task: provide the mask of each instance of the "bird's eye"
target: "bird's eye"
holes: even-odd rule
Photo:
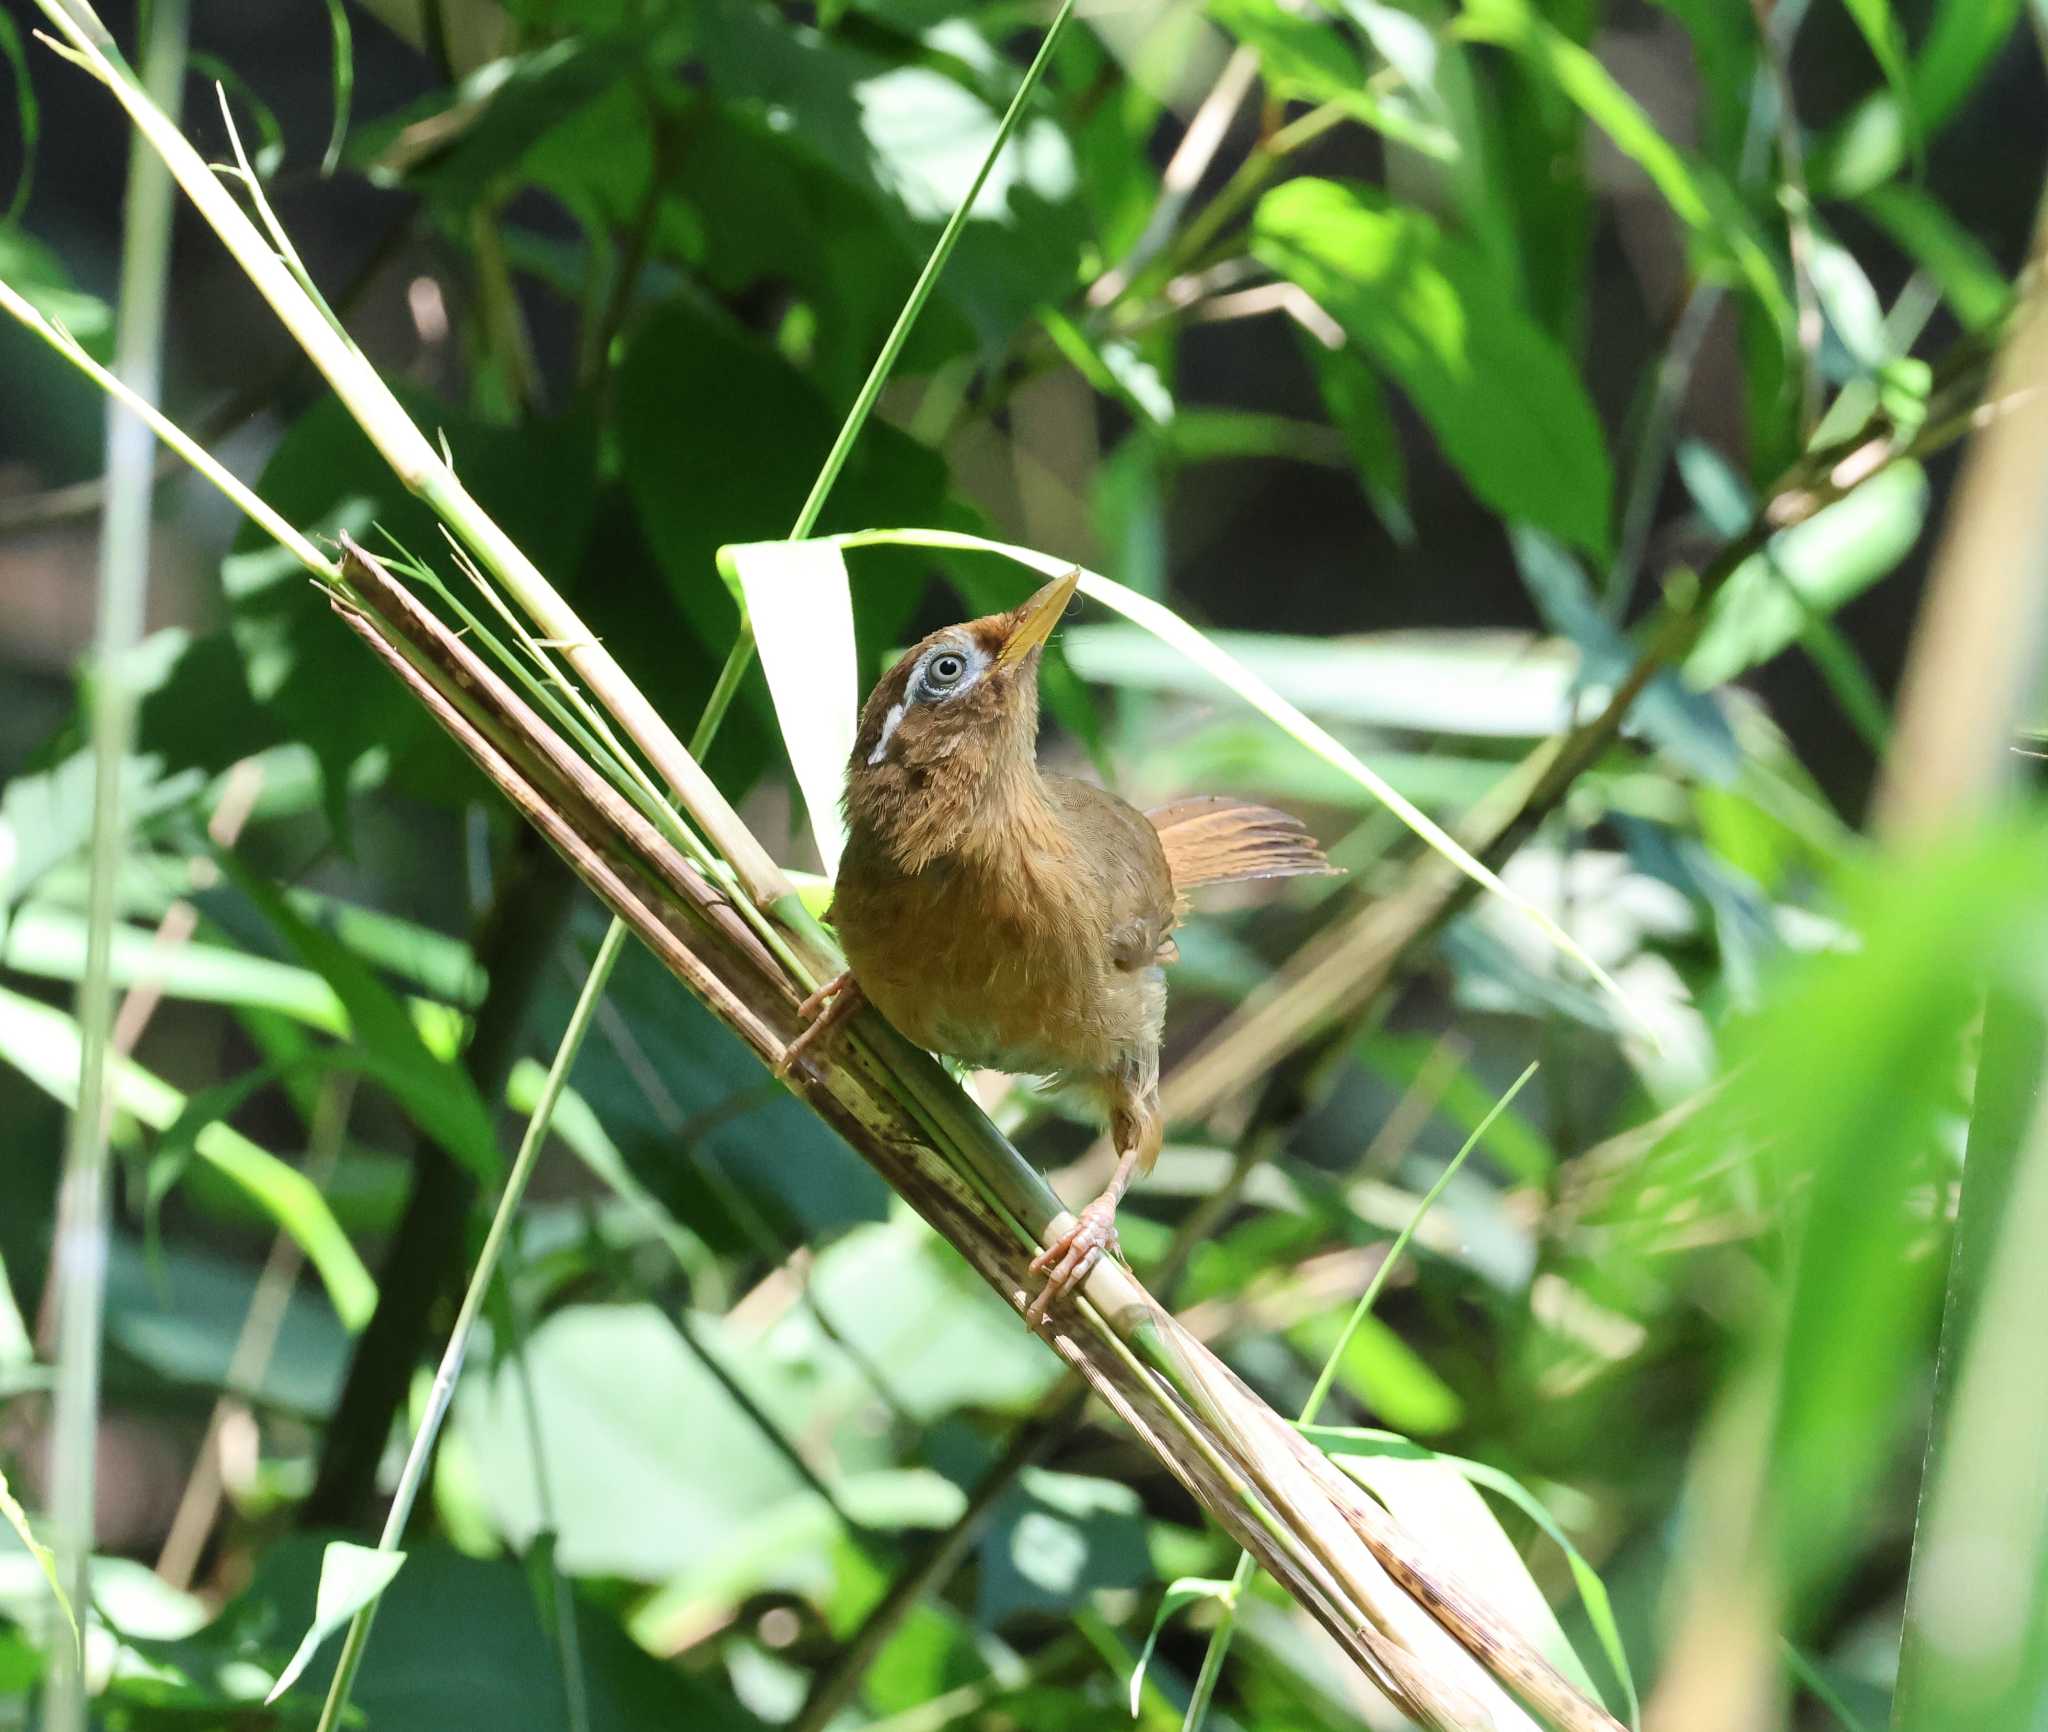
[[[935,657],[928,665],[927,674],[931,683],[938,686],[949,686],[957,682],[966,672],[965,658],[956,653],[946,652]]]

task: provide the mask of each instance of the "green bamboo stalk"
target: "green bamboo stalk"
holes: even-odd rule
[[[86,963],[77,1003],[82,1042],[77,1106],[59,1203],[55,1266],[59,1341],[53,1436],[52,1516],[62,1594],[81,1618],[90,1604],[107,1227],[106,1218],[111,1103],[107,1088],[114,1006],[111,958],[118,881],[129,834],[121,783],[134,732],[136,707],[130,663],[145,626],[154,453],[149,425],[116,400],[108,405],[107,449],[108,507],[101,538],[91,711],[95,774]],[[172,206],[169,179],[139,137],[131,142],[125,210],[115,372],[127,391],[147,402],[158,395]],[[151,86],[165,106],[177,103],[186,63],[186,0],[157,0],[144,59]],[[70,1649],[52,1670],[44,1722],[51,1732],[82,1732],[88,1718],[83,1645]]]

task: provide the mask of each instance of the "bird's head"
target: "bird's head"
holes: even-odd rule
[[[1044,645],[1079,586],[1077,567],[1044,586],[1018,608],[938,630],[914,645],[877,684],[866,701],[848,769],[846,807],[853,829],[871,828],[885,838],[901,864],[914,871],[949,846],[944,838],[962,831],[1019,779],[1035,776],[1039,667]]]

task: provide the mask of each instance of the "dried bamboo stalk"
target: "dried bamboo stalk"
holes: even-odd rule
[[[1615,1732],[1616,1726],[1359,1489],[1163,1311],[1126,1269],[1108,1263],[1089,1281],[1086,1306],[1058,1324],[1049,1342],[1221,1526],[1296,1598],[1392,1700],[1420,1724],[1452,1732],[1533,1727],[1517,1696],[1567,1732]],[[724,891],[680,855],[659,829],[597,774],[529,703],[370,555],[345,542],[341,615],[582,878],[680,980],[766,1060],[777,1059],[795,1029],[796,990]],[[1022,1160],[937,1069],[880,1024],[833,1061],[808,1068],[792,1084],[1021,1315],[1032,1288],[1026,1265],[1056,1212],[1044,1193],[1013,1188],[997,1198],[942,1150],[935,1129]]]

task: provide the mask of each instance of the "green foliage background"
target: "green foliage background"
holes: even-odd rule
[[[1212,636],[1449,827],[1513,787],[1528,754],[1601,707],[1716,553],[1781,501],[1779,482],[1875,416],[1909,436],[2010,303],[2040,184],[2043,14],[2023,0],[1215,0],[1084,11],[1063,39],[818,526],[960,528],[1106,571]],[[1983,1473],[2011,1550],[1989,1659],[1941,1638],[1982,1609],[1939,1572],[1905,1616],[1925,1455],[1939,1484],[1959,1356],[2011,1313],[1976,1307],[2030,1230],[2043,990],[2041,821],[2024,799],[1910,858],[1865,813],[1951,464],[1904,461],[1745,559],[1505,876],[1552,912],[1649,1014],[1655,1045],[1522,921],[1482,902],[1407,946],[1391,987],[1181,1123],[1124,1217],[1141,1274],[1170,1257],[1177,1228],[1204,1221],[1168,1291],[1275,1407],[1298,1409],[1394,1232],[1531,1059],[1543,1066],[1425,1221],[1337,1366],[1329,1424],[1381,1428],[1476,1465],[1510,1549],[1473,1552],[1476,1585],[1506,1596],[1533,1579],[1596,1688],[1624,1713],[1632,1688],[1654,1726],[1696,1719],[1701,1676],[1732,1680],[1750,1726],[2039,1726],[2048,1709],[2048,1546]],[[1235,1553],[1105,1413],[1075,1411],[1060,1365],[740,1042],[631,952],[565,1102],[355,1694],[376,1732],[467,1725],[1060,1729],[1181,1718]],[[120,1080],[105,1480],[89,1657],[110,1729],[309,1722],[331,1648],[273,1710],[257,1706],[312,1618],[323,1541],[368,1537],[524,1111],[600,931],[597,911],[255,530],[168,484],[114,967],[165,996]],[[784,535],[947,213],[978,167],[1047,15],[1037,6],[826,0],[460,0],[283,7],[261,27],[194,21],[314,277],[473,491],[686,733],[740,625],[718,546]],[[80,587],[92,526],[60,492],[97,466],[98,404],[14,331],[0,334],[0,1464],[35,1526],[46,1476],[46,1280],[84,954],[90,687],[52,597]],[[1407,882],[1414,850],[1381,809],[1136,628],[1080,613],[1048,669],[1048,749],[1145,804],[1197,789],[1257,795],[1302,811],[1351,877],[1216,901],[1182,936],[1168,1064]],[[443,546],[342,409],[293,363],[207,236],[180,232],[168,401],[298,525]],[[102,98],[1,14],[24,188],[0,225],[0,275],[103,353],[115,267],[86,216]],[[1287,1729],[1394,1722],[1279,1595],[1254,1590],[1209,1723]],[[965,556],[878,547],[853,556],[863,677],[946,618],[1009,604],[1015,575]],[[757,671],[708,760],[778,854],[810,866],[777,720]],[[0,1726],[28,1724],[59,1637],[35,1558],[0,1548]],[[225,1491],[205,1546],[170,1582],[150,1568],[211,1420]],[[1051,1169],[1087,1134],[1029,1089],[996,1109]],[[1191,185],[1182,146],[1207,96],[1244,75]],[[247,825],[224,849],[206,826],[255,765]],[[894,1583],[918,1589],[872,1651],[858,1637]],[[2038,1455],[2029,1407],[1967,1409]],[[188,91],[188,130],[225,155],[210,89]],[[274,1239],[311,1266],[269,1293]],[[268,1352],[237,1351],[252,1310],[277,1330]]]

